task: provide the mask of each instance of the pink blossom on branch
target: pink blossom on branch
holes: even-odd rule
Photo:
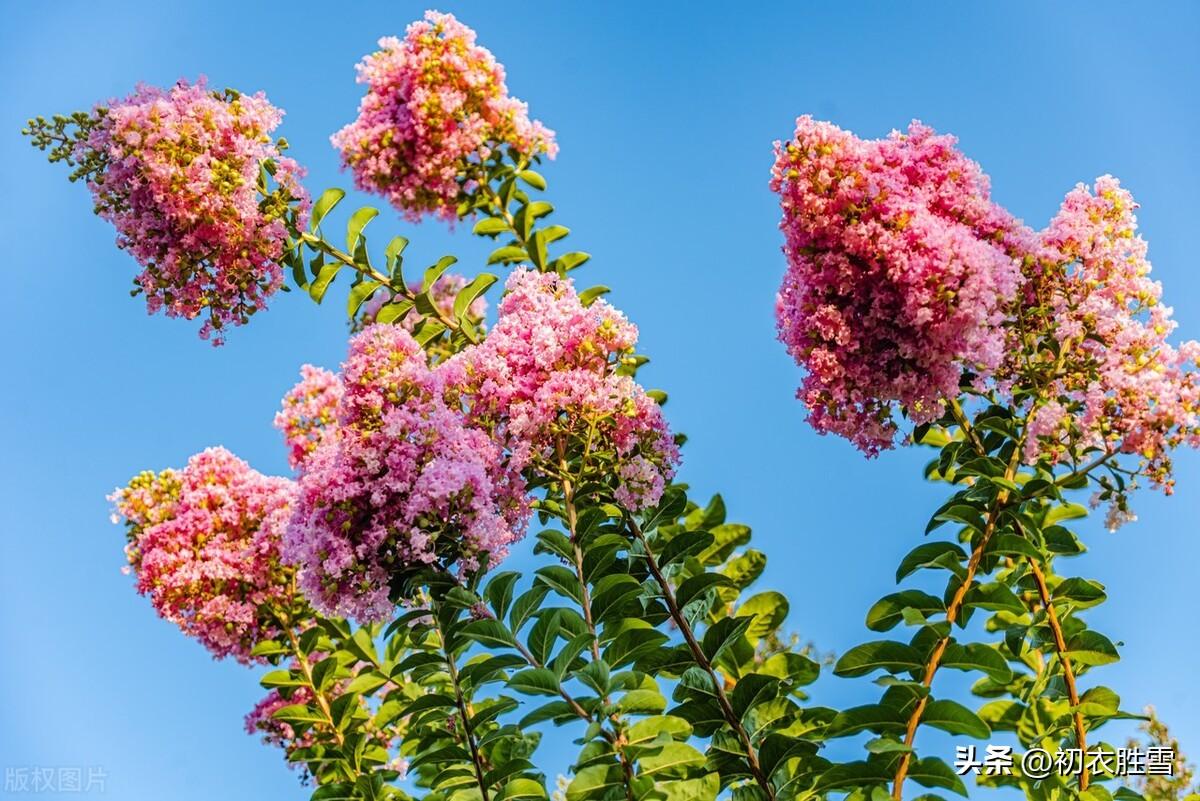
[[[388,36],[379,41],[380,50],[366,57],[358,66],[358,81],[369,87],[360,105],[358,118],[330,138],[360,189],[384,196],[395,208],[414,221],[429,213],[453,221],[462,180],[478,177],[479,165],[496,148],[508,146],[529,157],[544,153],[552,157],[557,153],[553,132],[529,118],[526,105],[508,94],[504,70],[488,50],[476,44],[476,33],[449,14],[428,11],[424,20],[410,24],[403,40]]]
[[[270,135],[284,115],[261,94],[212,93],[202,78],[194,84],[182,81],[165,90],[141,84],[134,93],[95,112],[88,135],[75,146],[75,159],[103,165],[88,181],[99,215],[115,224],[119,247],[130,252],[144,269],[134,281],[146,297],[148,311],[191,319],[207,316],[200,335],[220,344],[225,326],[244,324],[284,282],[279,262],[287,240],[286,216],[294,213],[300,226],[305,222],[309,199],[299,180],[305,172],[292,159],[283,157]],[[262,169],[269,167],[275,187],[262,196],[259,184]]]
[[[301,468],[306,460],[324,438],[331,435],[335,429],[337,407],[343,393],[341,382],[337,375],[327,370],[306,364],[301,367],[301,381],[284,395],[281,409],[274,418],[274,426],[283,433],[288,450],[289,465],[295,468]]]
[[[440,367],[449,384],[460,387],[471,418],[508,439],[515,459],[534,468],[559,467],[570,448],[590,447],[593,452],[611,451],[622,467],[617,471],[616,498],[634,510],[655,504],[679,462],[679,453],[660,408],[630,376],[619,371],[637,342],[637,328],[603,299],[584,306],[569,279],[519,268],[509,277],[495,326],[483,342],[467,349]]]
[[[985,377],[998,367],[1005,351],[1004,314],[1019,281],[1019,257],[1029,248],[1030,232],[990,199],[987,177],[955,148],[955,141],[914,121],[907,134],[894,133],[884,140],[863,140],[832,125],[800,117],[793,141],[777,144],[771,186],[781,197],[788,267],[777,301],[778,336],[807,373],[798,394],[809,410],[809,420],[819,432],[844,435],[870,456],[893,445],[897,430],[893,415],[899,410],[918,423],[938,418],[944,398],[957,396],[964,371]]]
[[[440,374],[430,368],[421,349],[403,327],[376,323],[352,338],[342,377],[344,392],[338,407],[338,436],[324,438],[303,464],[295,513],[287,531],[285,549],[288,559],[300,567],[301,588],[317,609],[327,614],[367,620],[380,620],[392,612],[392,584],[427,566],[474,568],[486,554],[493,563],[505,555],[508,545],[523,535],[529,512],[523,479],[499,443],[482,429],[469,425],[460,406],[448,402]]]
[[[1140,461],[1139,472],[1169,492],[1172,485],[1170,451],[1179,445],[1200,446],[1200,343],[1188,341],[1176,348],[1166,340],[1176,327],[1170,308],[1161,304],[1161,285],[1151,279],[1146,243],[1137,233],[1136,202],[1114,177],[1102,176],[1092,188],[1080,184],[1066,196],[1056,217],[1041,235],[1042,247],[1025,289],[1025,306],[1041,310],[1038,316],[1025,315],[1022,324],[1057,346],[1033,356],[1014,354],[1011,371],[1029,370],[1028,360],[1039,358],[1055,367],[1041,403],[1032,412],[1026,452],[1027,460],[1072,461],[1088,450],[1129,453]]]
[[[202,643],[217,658],[232,656],[243,664],[255,661],[250,654],[255,644],[278,633],[274,611],[291,612],[295,603],[291,570],[280,561],[280,541],[290,513],[294,485],[288,479],[264,476],[223,448],[210,448],[192,457],[184,469],[159,474],[143,473],[111,496],[117,514],[126,519],[130,540],[127,552],[139,593],[148,596],[159,615]]]

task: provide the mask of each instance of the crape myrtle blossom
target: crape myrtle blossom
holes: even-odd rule
[[[504,69],[488,50],[476,44],[476,33],[450,15],[428,11],[424,20],[410,24],[403,39],[388,36],[379,41],[380,50],[366,57],[358,66],[358,81],[369,87],[359,106],[359,117],[330,138],[360,189],[384,196],[395,208],[414,221],[429,213],[453,221],[461,183],[480,178],[480,164],[495,148],[508,146],[529,158],[544,153],[552,157],[557,153],[553,132],[529,118],[526,105],[507,93]]]
[[[111,496],[117,515],[125,519],[130,542],[127,552],[139,594],[147,595],[160,616],[178,625],[184,633],[197,639],[219,659],[230,655],[243,664],[255,661],[250,654],[255,644],[277,633],[274,610],[290,611],[295,603],[291,570],[280,559],[281,536],[288,520],[295,485],[288,479],[264,476],[223,448],[210,448],[192,457],[183,470],[141,474]]]
[[[1039,339],[1055,346],[1014,357],[1013,373],[1036,371],[1049,374],[1042,401],[1031,410],[1026,456],[1029,461],[1078,462],[1089,452],[1133,454],[1139,463],[1137,472],[1169,492],[1172,486],[1170,450],[1182,444],[1200,446],[1200,343],[1191,340],[1174,347],[1166,341],[1176,326],[1169,308],[1160,303],[1161,285],[1151,279],[1146,243],[1137,233],[1134,198],[1115,179],[1104,175],[1091,188],[1080,184],[1065,197],[1060,210],[1041,236],[1041,249],[1030,267],[1018,326],[1033,328]]]
[[[182,80],[167,90],[141,84],[134,93],[93,112],[75,146],[73,160],[92,165],[87,174],[97,213],[117,227],[117,245],[131,253],[144,270],[134,279],[139,291],[145,293],[148,311],[192,319],[206,314],[200,335],[219,344],[225,326],[244,324],[284,282],[279,262],[287,242],[287,216],[294,214],[300,226],[305,223],[309,199],[299,180],[305,172],[269,137],[284,115],[261,94],[215,93],[201,77],[194,85]],[[264,167],[273,177],[273,188],[259,187]]]
[[[842,434],[870,456],[892,446],[898,429],[892,415],[899,410],[919,424],[941,416],[943,399],[956,396],[965,370],[985,377],[998,367],[1005,351],[1004,314],[1019,282],[1019,258],[1029,249],[1030,232],[990,199],[987,176],[955,148],[955,138],[939,135],[917,122],[883,140],[862,140],[836,126],[800,117],[792,141],[777,144],[770,187],[780,195],[787,269],[777,301],[778,336],[807,374],[797,395],[808,408],[810,422],[819,432]]]
[[[326,436],[330,436],[335,429],[337,407],[343,393],[341,382],[337,375],[325,369],[306,364],[301,367],[301,381],[285,394],[280,411],[275,415],[274,426],[283,433],[288,450],[289,465],[295,468],[301,468],[304,462]]]
[[[584,306],[570,280],[522,268],[514,271],[507,282],[496,325],[483,342],[460,353],[440,368],[451,376],[447,380],[462,387],[470,417],[508,440],[516,462],[557,472],[568,457],[585,448],[594,453],[611,451],[618,465],[615,498],[635,511],[656,503],[679,462],[679,452],[658,405],[621,367],[632,354],[638,329],[603,299]]]
[[[400,326],[375,323],[352,338],[342,373],[344,392],[337,409],[337,435],[324,438],[302,465],[296,509],[287,531],[284,550],[289,560],[301,567],[300,582],[307,597],[322,613],[375,621],[391,613],[391,584],[427,565],[474,569],[486,554],[493,563],[503,557],[508,545],[523,535],[529,512],[523,479],[500,445],[483,429],[470,425],[461,407],[449,395],[440,372],[431,368],[412,336]]]

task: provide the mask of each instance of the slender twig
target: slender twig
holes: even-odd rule
[[[990,510],[979,540],[971,553],[963,580],[947,606],[946,621],[952,628],[973,581],[985,549],[995,530],[1001,510],[1007,502],[1009,493],[1008,489],[1001,489],[997,494],[994,504]],[[912,748],[921,717],[928,703],[930,693],[926,692],[918,700],[907,722],[904,744],[909,749],[902,754],[894,775],[892,798],[898,801],[902,798],[902,788],[911,764]],[[948,631],[946,636],[939,639],[931,653],[922,678],[922,685],[929,690],[951,638]],[[981,454],[987,454],[977,434],[967,421],[961,406],[955,398],[950,408],[960,426]],[[1005,480],[1012,481],[1019,464],[1021,449],[1018,445],[1014,450],[1005,471]]]
[[[1057,654],[1062,667],[1070,704],[1074,710],[1073,717],[1077,746],[1086,758],[1086,730],[1082,714],[1078,709],[1080,702],[1076,681],[1061,624],[1054,608],[1044,574],[1034,557],[1027,557],[1027,561],[1037,586],[1039,595],[1047,615],[1047,620],[1053,634]],[[1089,773],[1085,757],[1082,761],[1079,782],[1079,791],[1087,790],[1089,784]]]
[[[631,516],[626,516],[628,530],[642,544],[649,570],[659,585],[670,615],[681,632],[690,651],[697,664],[706,672],[713,684],[717,701],[726,722],[735,733],[746,752],[747,763],[756,782],[770,801],[776,798],[775,790],[760,764],[750,736],[735,712],[716,671],[702,649],[690,624],[679,607],[671,584],[663,573],[641,528]]]
[[[567,525],[573,550],[573,564],[581,589],[581,605],[586,625],[591,637],[591,651],[595,660],[600,660],[599,640],[592,613],[590,595],[583,565],[583,556],[577,533],[577,512],[574,496],[574,486],[570,479],[563,479],[562,486]],[[633,766],[622,745],[619,716],[615,713],[609,716],[614,730],[611,736],[606,737],[611,743],[620,763],[625,780],[626,801],[634,801],[633,786]],[[568,468],[562,455],[562,445],[560,440],[558,448],[562,468],[565,474]],[[607,707],[610,703],[609,694],[604,693],[601,700]],[[584,459],[586,462],[586,449]]]
[[[471,723],[471,714],[463,694],[452,650],[446,639],[437,609],[434,607],[432,616],[438,631],[449,674],[455,695],[455,701],[462,722],[463,734],[471,755],[474,770],[483,801],[489,801],[489,792],[485,780],[485,769],[483,757],[479,750]]]
[[[283,625],[284,629],[287,633],[296,661],[303,676],[313,695],[318,707],[326,719],[327,724],[338,746],[344,745],[344,736],[336,724],[333,717],[331,707],[323,690],[316,685],[308,658],[301,647],[293,627],[289,625]]]

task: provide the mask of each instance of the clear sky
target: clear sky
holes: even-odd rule
[[[922,483],[923,452],[895,452],[867,462],[844,441],[814,435],[793,396],[799,373],[774,338],[772,304],[783,266],[775,200],[766,187],[773,140],[790,135],[795,116],[808,112],[874,137],[917,118],[960,137],[962,146],[992,177],[995,197],[1036,228],[1043,226],[1071,185],[1112,172],[1134,191],[1155,269],[1185,337],[1200,337],[1200,273],[1195,269],[1200,110],[1200,7],[1194,4],[1062,3],[787,3],[728,5],[692,3],[446,3],[508,67],[509,88],[558,134],[561,156],[545,170],[559,219],[594,258],[583,279],[615,288],[610,298],[641,326],[643,349],[655,359],[642,378],[670,392],[669,419],[690,437],[682,477],[701,492],[719,491],[771,560],[761,586],[783,589],[792,600],[791,626],[823,648],[841,651],[867,638],[864,613],[891,585],[896,561],[915,544],[944,490]],[[87,107],[144,81],[161,84],[206,73],[214,85],[264,91],[288,112],[282,131],[310,172],[310,189],[346,184],[327,136],[353,117],[360,94],[352,66],[382,35],[399,34],[426,6],[405,2],[367,3],[96,3],[4,3],[0,35],[0,230],[7,253],[0,303],[0,330],[8,355],[0,402],[6,424],[0,474],[0,767],[102,767],[108,796],[116,799],[306,798],[278,757],[241,732],[241,717],[261,694],[250,670],[218,662],[155,615],[122,574],[121,531],[109,523],[105,494],[141,468],[177,465],[208,444],[223,444],[265,472],[286,472],[285,454],[270,423],[278,401],[304,361],[336,368],[346,345],[340,291],[328,309],[285,295],[217,350],[197,340],[194,325],[148,315],[127,293],[134,264],[113,246],[113,231],[91,215],[89,197],[17,135],[26,117]],[[1142,520],[1113,536],[1088,523],[1089,554],[1060,570],[1105,582],[1111,601],[1089,616],[1096,628],[1125,643],[1123,662],[1095,673],[1135,710],[1151,702],[1200,758],[1200,694],[1195,691],[1200,458],[1189,452],[1178,459],[1178,492],[1168,499],[1144,491],[1135,504]],[[376,240],[396,232],[411,237],[410,257],[428,263],[451,251],[473,272],[484,250],[464,229],[453,237],[435,223],[415,227],[386,212],[374,225]],[[876,687],[828,677],[815,689],[819,699],[838,706],[874,700]],[[552,744],[542,762],[551,773],[564,771],[568,749]],[[527,542],[511,563],[529,565]]]

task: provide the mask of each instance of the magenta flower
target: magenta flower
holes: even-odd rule
[[[986,377],[998,367],[1005,352],[1004,314],[1019,282],[1019,257],[1029,250],[1030,232],[990,199],[987,177],[954,147],[955,141],[914,122],[908,132],[877,141],[863,140],[832,125],[800,117],[793,141],[777,144],[771,186],[781,196],[788,268],[776,303],[779,337],[807,374],[798,393],[816,430],[844,435],[870,456],[892,445],[898,429],[892,415],[899,410],[919,424],[939,417],[944,398],[957,396],[964,371]]]
[[[117,514],[126,519],[130,540],[127,551],[139,593],[148,596],[159,615],[202,643],[217,658],[232,656],[242,664],[257,661],[249,655],[255,644],[278,633],[274,611],[291,612],[294,602],[291,571],[280,560],[281,538],[289,516],[294,486],[288,479],[264,476],[223,448],[210,448],[192,457],[184,470],[142,474],[111,496]]]
[[[529,512],[522,479],[500,445],[485,430],[470,425],[459,405],[449,402],[439,373],[430,368],[421,349],[403,327],[376,323],[352,338],[342,377],[345,390],[338,406],[338,436],[325,438],[302,464],[296,512],[287,530],[285,549],[288,559],[301,567],[301,587],[315,607],[326,614],[368,620],[384,619],[393,608],[391,587],[424,566],[475,568],[486,554],[493,564],[505,555],[508,545],[523,536]]]
[[[1067,195],[1058,214],[1041,236],[1043,246],[1025,289],[1025,308],[1043,310],[1027,324],[1043,326],[1040,336],[1057,343],[1057,355],[1044,351],[1040,357],[1058,364],[1046,393],[1048,399],[1032,410],[1026,456],[1031,462],[1042,457],[1052,462],[1077,460],[1088,449],[1137,455],[1140,472],[1169,492],[1172,487],[1170,450],[1182,444],[1200,446],[1200,343],[1188,341],[1175,348],[1166,341],[1176,326],[1169,307],[1160,304],[1161,285],[1151,279],[1146,243],[1137,233],[1135,201],[1116,179],[1106,175],[1097,180],[1093,190],[1081,184]],[[1016,354],[1011,371],[1030,370],[1031,354]]]
[[[338,376],[327,370],[306,364],[301,367],[301,381],[285,394],[280,411],[275,415],[274,426],[283,433],[288,450],[289,465],[295,468],[302,468],[303,464],[324,438],[331,435],[336,427],[336,409],[344,391]]]
[[[303,226],[309,201],[299,181],[305,171],[283,155],[269,136],[284,115],[261,94],[212,93],[202,77],[195,85],[182,81],[166,90],[140,85],[134,93],[94,112],[88,135],[75,146],[75,160],[101,165],[88,181],[99,215],[116,226],[118,246],[130,252],[144,269],[135,280],[139,291],[145,293],[148,311],[190,319],[207,315],[200,335],[220,344],[225,326],[244,324],[283,283],[280,261],[288,238],[286,220],[290,214]],[[267,186],[267,175],[272,175],[273,188]]]
[[[450,15],[428,11],[424,20],[410,24],[403,40],[388,36],[379,41],[380,50],[366,57],[358,66],[358,80],[369,88],[360,105],[358,118],[330,138],[360,189],[383,196],[406,217],[414,221],[430,213],[451,221],[455,218],[461,182],[479,179],[479,164],[498,147],[510,147],[530,158],[544,152],[552,158],[557,152],[553,132],[528,118],[526,104],[508,95],[503,68],[489,51],[475,43],[476,33]]]
[[[519,268],[510,275],[495,327],[481,344],[469,348],[443,365],[449,383],[463,387],[472,419],[506,439],[517,463],[558,470],[567,453],[586,446],[594,452],[611,451],[622,466],[616,473],[616,499],[635,510],[656,503],[679,462],[679,453],[659,406],[631,377],[619,371],[637,343],[637,328],[603,299],[584,307],[570,280]]]

